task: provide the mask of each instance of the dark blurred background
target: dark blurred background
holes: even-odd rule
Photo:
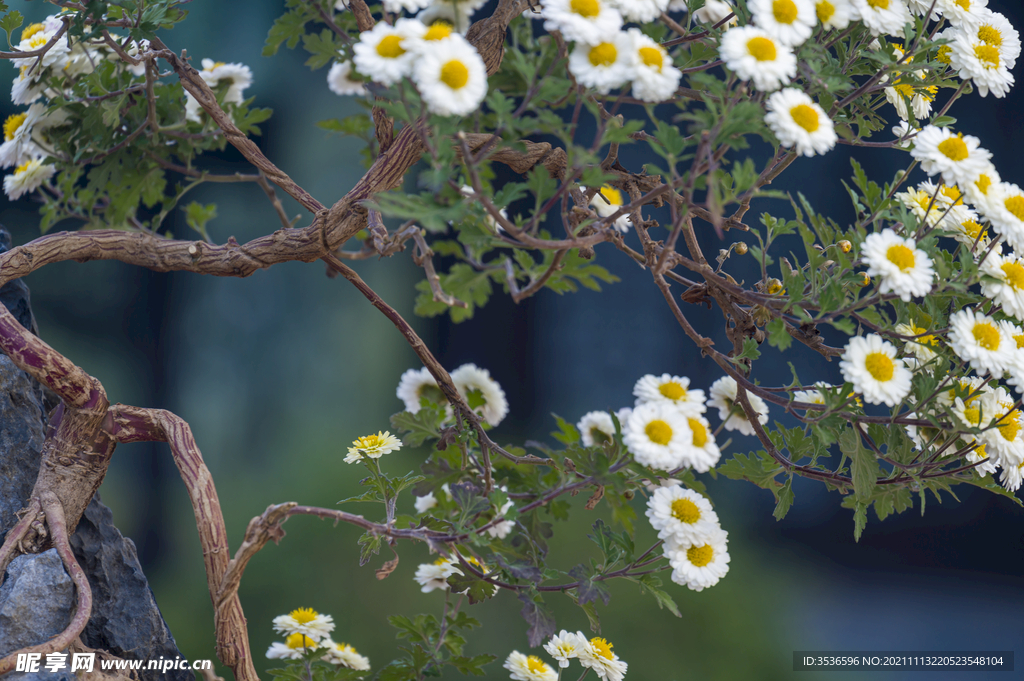
[[[242,280],[151,272],[111,262],[56,264],[28,277],[42,337],[103,382],[112,401],[171,409],[189,422],[217,483],[231,539],[236,547],[248,520],[271,504],[289,500],[329,507],[352,493],[361,474],[341,461],[347,444],[358,435],[388,427],[388,416],[402,408],[394,393],[400,374],[418,362],[394,327],[343,280],[328,280],[322,265],[284,264]],[[793,650],[1008,650],[1020,642],[1020,603],[1024,595],[1024,513],[1009,500],[958,487],[959,503],[948,496],[878,524],[874,515],[858,545],[853,542],[852,514],[818,484],[797,480],[795,506],[781,523],[772,519],[772,495],[744,482],[708,481],[723,525],[730,533],[731,573],[715,588],[699,593],[669,584],[684,616],[678,620],[626,584],[613,584],[611,605],[602,612],[603,631],[636,678],[685,679],[790,678]],[[610,247],[601,247],[596,260],[623,279],[602,291],[559,296],[547,290],[517,306],[499,294],[472,320],[459,325],[413,316],[414,284],[423,276],[407,255],[355,265],[369,283],[410,321],[449,370],[467,361],[488,368],[507,392],[512,412],[495,434],[503,443],[544,438],[552,428],[551,411],[574,421],[587,411],[631,405],[633,382],[644,373],[677,372],[705,390],[719,376],[677,326],[648,275]],[[428,560],[426,547],[403,544],[399,569],[383,583],[373,579],[372,564],[358,568],[357,530],[299,517],[286,523],[287,539],[264,549],[251,563],[240,588],[259,670],[266,668],[272,617],[303,605],[332,614],[338,624],[334,639],[354,644],[379,669],[397,654],[387,614],[442,611],[439,593],[423,595],[411,579],[418,563]],[[265,154],[328,206],[361,176],[358,140],[327,135],[315,122],[359,112],[355,99],[335,97],[326,87],[326,69],[310,73],[303,52],[284,50],[273,59],[259,56],[264,39],[283,2],[192,2],[186,23],[163,37],[172,50],[187,48],[193,60],[241,61],[253,68],[256,105],[275,109],[258,142]],[[163,613],[188,658],[213,658],[212,613],[189,502],[165,447],[132,444],[119,448],[101,492],[122,532],[134,540]],[[953,106],[958,130],[981,137],[1006,181],[1023,182],[1021,88],[1002,100],[971,95]],[[208,226],[213,239],[246,241],[280,227],[261,190],[248,184],[197,188],[190,199],[217,203],[219,216]],[[839,147],[825,157],[800,160],[772,188],[803,192],[817,209],[845,224],[854,214],[839,180],[850,176],[850,147]],[[504,593],[470,611],[488,625],[470,638],[469,651],[504,654],[528,648],[518,602]],[[781,358],[765,345],[754,376],[769,386],[790,382],[787,360],[800,367],[801,379],[841,381],[838,366],[794,349]],[[571,524],[561,528],[553,559],[566,569],[592,550],[584,535],[598,513],[584,511],[580,501]],[[0,219],[20,244],[38,236],[38,214],[30,201],[0,202]],[[887,181],[904,158],[898,151],[856,153],[874,180]],[[587,629],[584,615],[564,598],[552,598],[561,628]],[[405,449],[384,462],[393,474],[416,467],[426,452]],[[231,149],[208,162],[211,169],[244,170],[242,158]],[[1024,27],[1024,8],[1009,0],[992,0],[990,6]],[[705,330],[721,327],[719,312],[690,308],[686,311]],[[635,171],[650,158],[636,144],[621,151],[622,164]],[[752,225],[761,211],[788,216],[788,203],[763,201],[748,213]],[[731,232],[721,244],[707,229],[700,236],[709,255],[742,236]],[[15,2],[31,21],[53,12],[51,5]],[[193,238],[179,213],[170,224],[177,237]],[[728,451],[748,451],[756,442],[738,437]],[[655,540],[653,529],[639,522],[638,542]],[[488,678],[505,678],[499,662],[489,667]],[[740,154],[763,161],[764,147]],[[286,198],[291,216],[302,211]],[[929,679],[961,677],[935,672]]]

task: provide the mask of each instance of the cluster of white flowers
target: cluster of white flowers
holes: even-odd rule
[[[664,542],[664,554],[673,569],[671,578],[675,583],[687,586],[695,592],[714,585],[727,573],[730,559],[727,548],[728,533],[721,528],[718,517],[708,500],[698,493],[673,482],[656,488],[648,501],[646,514]]]
[[[601,681],[622,681],[629,666],[612,651],[613,645],[603,638],[597,637],[588,639],[582,632],[569,632],[563,629],[559,634],[553,635],[544,646],[545,651],[558,662],[559,669],[569,668],[571,660],[575,659],[587,670],[593,670]],[[560,671],[556,672],[550,665],[537,656],[528,656],[513,650],[503,665],[510,673],[510,678],[516,681],[557,681],[560,677]]]
[[[416,18],[399,18],[393,26],[381,21],[370,30],[362,33],[353,48],[352,64],[342,60],[327,76],[331,89],[339,94],[355,94],[362,90],[350,77],[352,70],[375,82],[389,86],[407,78],[412,79],[429,111],[442,115],[468,115],[477,109],[487,93],[487,73],[485,64],[474,46],[455,30],[455,25],[427,9]],[[434,6],[443,7],[445,3],[437,2]]]
[[[4,137],[0,150],[0,167],[16,169],[4,178],[4,192],[13,201],[44,186],[56,173],[55,164],[46,163],[47,157],[57,157],[50,137],[54,130],[66,124],[68,114],[59,108],[47,113],[50,104],[64,98],[73,98],[71,87],[79,77],[91,74],[101,63],[110,63],[140,79],[145,77],[145,63],[133,65],[126,62],[100,36],[93,37],[88,26],[84,36],[71,43],[66,32],[62,33],[64,22],[71,20],[72,12],[48,16],[44,21],[26,26],[15,49],[26,52],[42,49],[55,40],[43,56],[11,59],[10,63],[19,70],[12,83],[11,97],[13,104],[29,105],[26,111],[9,116],[3,125]],[[204,59],[199,75],[215,91],[223,91],[224,105],[241,105],[244,100],[243,93],[253,82],[249,67],[235,63],[230,64]],[[134,41],[113,36],[129,56],[136,58],[150,47],[147,41]],[[201,122],[201,108],[192,96],[186,92],[185,112],[187,121]]]
[[[509,407],[505,394],[499,383],[490,376],[489,371],[470,363],[460,366],[450,374],[453,383],[460,394],[481,418],[490,426],[496,426],[507,416]],[[426,404],[447,405],[447,401],[440,388],[426,367],[419,369],[410,369],[403,373],[395,394],[404,403],[406,411],[415,414]]]
[[[330,636],[335,627],[332,616],[320,614],[310,608],[299,608],[287,614],[276,617],[273,621],[273,629],[286,637],[285,642],[274,642],[267,651],[266,657],[272,659],[296,660],[303,659],[307,654],[314,653],[323,661],[342,667],[365,672],[371,668],[368,658],[359,654],[354,647],[348,644],[333,641]]]

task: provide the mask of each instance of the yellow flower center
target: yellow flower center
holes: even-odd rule
[[[398,35],[387,35],[378,44],[376,50],[379,56],[389,59],[394,59],[403,55],[406,51],[402,46],[402,37]]]
[[[1019,220],[1024,221],[1024,196],[1020,195],[1016,195],[1009,198],[1004,201],[1004,204],[1007,210]]]
[[[353,447],[358,449],[369,450],[377,448],[384,444],[384,438],[379,434],[373,434],[366,436],[362,436],[353,442]]]
[[[1016,439],[1020,431],[1020,425],[1018,419],[1020,413],[1016,410],[1012,410],[1010,415],[1004,418],[998,427],[999,432],[1004,439],[1011,442]]]
[[[1005,282],[1015,289],[1018,290],[1024,289],[1024,267],[1020,263],[1011,261],[1003,264],[1000,268],[1005,276]]]
[[[685,398],[687,391],[681,384],[675,381],[670,381],[660,385],[658,389],[660,394],[666,398],[675,401]]]
[[[1024,334],[1020,334],[1013,337],[1016,343],[1018,349],[1024,348]]]
[[[613,43],[605,42],[597,45],[591,48],[588,54],[588,59],[593,66],[609,66],[615,63],[617,59],[617,49]]]
[[[816,7],[816,12],[818,20],[822,23],[824,23],[830,19],[835,13],[835,6],[827,0],[821,0]]]
[[[979,192],[984,195],[987,195],[990,188],[992,184],[992,179],[985,174],[981,174],[975,182],[975,185]]]
[[[969,151],[966,144],[962,138],[962,134],[958,134],[957,136],[948,138],[939,144],[937,148],[944,155],[954,161],[958,162],[967,159],[969,155]]]
[[[600,193],[609,204],[615,206],[619,206],[623,205],[623,200],[621,192],[613,187],[606,185],[600,189]]]
[[[867,0],[867,4],[874,9],[880,9],[884,10],[889,8],[890,0]]]
[[[294,620],[300,624],[305,624],[313,620],[318,616],[317,612],[310,608],[298,608],[290,613],[290,615]]]
[[[595,637],[590,640],[591,645],[600,656],[610,660],[614,660],[614,655],[612,651],[613,644],[608,643],[605,638],[597,638]]]
[[[448,564],[449,563],[449,559],[442,556],[436,560],[432,563],[436,566],[444,566]]]
[[[936,55],[936,59],[942,63],[947,65],[951,65],[950,55],[952,51],[951,47],[947,45],[944,45],[939,47]]]
[[[912,98],[914,95],[914,89],[911,84],[898,81],[891,86],[902,96],[908,98]]]
[[[775,20],[781,24],[791,24],[796,20],[798,13],[797,8],[793,0],[774,0],[772,9]]]
[[[709,438],[707,429],[700,420],[693,418],[688,418],[689,425],[693,434],[693,438],[692,442],[695,447],[702,448],[707,444]]]
[[[293,650],[305,648],[314,649],[318,646],[315,641],[304,635],[299,633],[290,634],[286,639],[286,644],[288,648]]]
[[[707,565],[713,560],[714,554],[713,546],[706,544],[702,546],[695,546],[687,549],[687,559],[696,567],[703,567]]]
[[[215,62],[211,70],[221,67],[226,66],[226,62]]]
[[[431,25],[422,38],[429,41],[437,41],[447,38],[451,35],[453,28],[451,25],[446,22],[440,21]]]
[[[527,657],[527,666],[529,671],[534,674],[542,675],[547,674],[550,670],[549,666],[538,657],[532,655]]]
[[[820,126],[820,122],[818,114],[813,107],[803,104],[801,104],[794,107],[790,110],[790,114],[794,122],[809,133],[815,132]]]
[[[692,524],[697,522],[701,517],[700,509],[692,500],[681,498],[672,502],[672,516],[683,523]]]
[[[976,426],[980,423],[980,411],[978,407],[966,407],[964,410],[964,419],[970,424]]]
[[[664,56],[661,50],[655,47],[645,46],[638,50],[641,60],[646,66],[654,68],[660,73],[662,70],[664,62]]]
[[[770,38],[759,36],[751,39],[747,42],[747,49],[749,54],[759,61],[774,61],[777,56],[777,51],[775,43]]]
[[[586,18],[592,18],[597,16],[600,12],[600,5],[598,0],[571,0],[570,7],[572,12]]]
[[[673,434],[672,428],[669,424],[662,420],[652,420],[645,428],[645,432],[648,438],[653,442],[660,445],[666,445],[671,441]]]
[[[19,114],[14,114],[8,117],[5,122],[3,127],[4,137],[5,141],[11,141],[14,137],[15,134],[24,122],[27,117],[27,113],[24,112]]]
[[[934,346],[938,344],[938,340],[932,335],[921,335],[926,333],[927,329],[919,327],[913,324],[910,325],[914,336],[921,336],[914,341],[920,344],[925,344]]]
[[[32,163],[31,159],[18,166],[15,170],[14,174],[19,175],[27,171]]]
[[[982,44],[975,46],[975,55],[987,69],[997,69],[1000,65],[1000,54],[998,48],[990,45]]]
[[[971,0],[955,0],[955,4],[963,10],[968,11],[971,9]]]
[[[464,87],[467,83],[469,79],[469,70],[461,61],[455,60],[451,60],[442,66],[440,80],[454,90],[458,90]]]
[[[865,367],[869,374],[877,381],[882,382],[887,382],[893,378],[895,366],[891,358],[887,354],[876,352],[867,354],[865,361]]]
[[[978,31],[978,37],[979,41],[988,45],[999,47],[1004,43],[1000,31],[991,25],[982,25]]]
[[[967,220],[960,224],[965,233],[973,239],[978,240],[979,235],[984,236],[988,230],[984,230],[981,224],[973,220]]]
[[[902,272],[906,272],[914,267],[916,263],[914,252],[909,248],[902,244],[895,244],[888,249],[886,253],[886,258],[898,267]]]
[[[956,185],[952,186],[942,185],[940,187],[940,192],[955,205],[962,203],[962,194]]]
[[[41,23],[33,23],[28,26],[22,30],[21,36],[21,40],[23,41],[30,38],[34,36],[38,33],[44,30],[44,25]]]
[[[981,322],[975,324],[972,331],[974,337],[980,346],[988,350],[993,351],[998,350],[1000,343],[1000,335],[999,331],[994,324],[987,322]]]

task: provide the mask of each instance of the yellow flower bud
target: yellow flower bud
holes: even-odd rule
[[[849,253],[852,249],[852,243],[848,240],[840,240],[837,245],[843,253]]]
[[[748,252],[748,248],[745,242],[740,241],[733,244],[733,248],[736,253],[740,255],[744,255]]]

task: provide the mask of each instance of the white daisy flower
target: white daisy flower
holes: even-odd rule
[[[747,5],[757,26],[766,31],[781,43],[790,46],[799,46],[810,37],[817,22],[816,8],[813,0],[748,0]]]
[[[994,426],[980,434],[980,439],[986,446],[986,452],[1001,466],[1016,466],[1024,461],[1024,415],[1015,406],[1015,400],[1000,386],[988,398],[993,407],[989,424]]]
[[[980,146],[980,139],[969,135],[955,134],[949,129],[928,125],[914,139],[915,148],[910,152],[913,157],[921,162],[922,169],[931,176],[941,174],[944,182],[949,185],[956,184],[966,185],[976,179],[991,160],[991,153]]]
[[[979,216],[971,210],[967,218],[954,224],[951,231],[954,231],[954,238],[961,243],[971,248],[975,249],[975,254],[980,255],[986,252],[991,241],[989,237],[987,228],[981,224]]]
[[[734,10],[730,3],[724,0],[706,0],[704,6],[694,12],[693,17],[696,21],[707,24],[715,25],[726,19],[730,14],[734,14]],[[732,26],[738,24],[738,18],[734,16],[727,25]],[[671,7],[674,9],[685,9],[685,0],[680,3],[683,7]]]
[[[952,380],[948,389],[942,391],[937,397],[937,401],[940,405],[951,408],[959,397],[963,402],[969,403],[992,391],[982,378],[975,376],[957,377]]]
[[[418,412],[425,403],[433,403],[439,405],[447,405],[446,398],[427,368],[409,369],[403,373],[396,391],[397,397],[403,401],[406,411],[414,414]]]
[[[993,209],[993,201],[998,200],[998,192],[992,191],[1001,185],[1001,178],[994,165],[989,161],[978,176],[970,182],[960,185],[971,204],[973,204],[982,215],[987,217]]]
[[[425,103],[432,113],[448,116],[466,116],[476,111],[487,94],[488,81],[486,67],[476,48],[458,34],[453,34],[446,39],[435,41],[431,47],[419,52],[414,68],[414,79]]]
[[[360,671],[366,671],[370,669],[370,662],[368,658],[359,654],[354,647],[348,644],[334,641],[330,639],[326,639],[322,644],[326,651],[321,659],[329,663]]]
[[[134,58],[150,49],[150,41],[144,39],[137,41],[132,40],[129,45],[125,50],[128,55]],[[144,77],[146,66],[145,61],[138,64],[132,64],[121,62],[124,68],[136,77]],[[120,58],[116,53],[111,52],[111,59],[115,59],[119,60]]]
[[[579,650],[586,646],[587,641],[581,634],[569,632],[563,629],[558,635],[552,635],[551,639],[543,646],[545,651],[555,659],[559,664],[559,668],[566,668],[570,666],[570,660],[577,658]]]
[[[747,420],[745,412],[742,407],[737,401],[737,385],[735,379],[729,376],[724,376],[711,385],[708,406],[717,407],[719,411],[719,418],[723,420],[725,429],[729,431],[736,431],[746,435],[754,435],[755,431],[751,423]],[[768,406],[761,398],[747,391],[747,398],[752,408],[758,415],[759,424],[766,424],[768,420]]]
[[[884,403],[891,408],[900,402],[910,393],[912,374],[897,356],[896,348],[876,334],[852,337],[845,348],[840,366],[845,381],[851,383],[855,392],[862,394],[866,402],[872,404]]]
[[[621,29],[623,20],[621,15],[608,0],[544,0],[542,12],[546,21],[544,27],[546,31],[560,31],[566,40],[596,45],[614,39]]]
[[[37,158],[27,161],[15,169],[14,173],[5,177],[3,185],[4,192],[11,201],[16,200],[25,194],[36,190],[46,181],[53,177],[56,171],[55,166],[51,164],[43,164],[42,159]]]
[[[586,642],[578,651],[578,659],[585,668],[592,669],[602,681],[621,681],[627,670],[627,663],[621,660],[612,650],[613,645],[603,638],[595,637]],[[581,631],[577,635],[585,639]]]
[[[429,492],[426,496],[416,496],[414,504],[417,515],[420,515],[425,513],[431,509],[437,506],[438,502],[433,492]]]
[[[880,276],[880,293],[894,292],[906,303],[913,297],[925,296],[931,291],[934,274],[931,261],[928,255],[917,247],[913,239],[900,237],[889,227],[880,232],[868,235],[861,247],[861,256],[868,265],[867,275],[871,277]]]
[[[816,0],[815,12],[818,20],[825,29],[833,29],[844,30],[850,23],[852,16],[851,0]]]
[[[670,0],[608,0],[612,6],[616,8],[625,20],[638,23],[647,23],[655,20],[664,12],[668,10]]]
[[[951,66],[957,70],[959,76],[964,80],[971,79],[981,95],[986,97],[990,90],[996,98],[1002,98],[1007,94],[1014,83],[1014,78],[1007,63],[1003,58],[999,47],[983,42],[978,38],[961,31],[953,33],[953,41],[947,46],[951,49],[948,54]]]
[[[201,63],[204,68],[198,73],[210,87],[215,90],[227,84],[227,91],[224,97],[224,102],[228,104],[242,104],[244,100],[244,92],[252,83],[252,73],[249,67],[239,63],[233,63],[215,62],[211,59],[203,59]]]
[[[909,122],[904,120],[899,125],[895,126],[891,129],[892,134],[896,137],[897,144],[895,146],[900,149],[908,150],[913,143],[913,139],[921,130],[910,125]]]
[[[938,90],[937,86],[916,85],[911,77],[903,76],[894,81],[892,85],[884,89],[886,100],[896,108],[898,116],[904,120],[909,120],[909,112],[912,111],[915,119],[919,121],[928,117],[931,111],[934,100]],[[909,99],[911,109],[908,111],[907,103]]]
[[[5,168],[23,164],[32,159],[43,155],[43,152],[32,139],[33,130],[45,113],[47,108],[44,104],[37,103],[31,105],[26,111],[10,115],[5,121],[3,127],[4,140],[0,148],[0,167]]]
[[[676,542],[668,539],[665,544],[665,555],[668,559],[673,570],[671,577],[672,581],[698,592],[715,585],[728,572],[730,557],[728,553],[728,532],[718,528],[696,542]]]
[[[584,415],[578,423],[577,428],[581,435],[582,443],[588,447],[609,442],[614,439],[615,431],[613,420],[608,412],[598,411],[591,411]]]
[[[662,102],[673,98],[678,87],[682,74],[672,63],[672,59],[662,46],[635,28],[630,28],[627,32],[633,41],[632,52],[634,59],[634,77],[632,85],[632,92],[640,100],[650,102]]]
[[[851,0],[852,18],[861,20],[874,36],[885,34],[892,35],[900,35],[905,24],[911,22],[911,16],[905,0]]]
[[[491,538],[504,539],[514,528],[514,522],[507,520],[503,520],[487,528],[486,531]],[[495,517],[501,517],[513,507],[514,503],[510,498],[499,508],[495,508]],[[501,490],[507,492],[507,487],[502,486]]]
[[[690,444],[684,445],[680,451],[681,463],[688,466],[697,472],[702,473],[706,472],[715,466],[721,457],[720,451],[715,441],[713,432],[707,419],[698,415],[688,415],[687,422],[693,435]]]
[[[653,528],[659,532],[659,539],[665,540],[671,538],[680,543],[698,543],[720,526],[718,517],[705,497],[692,490],[685,489],[678,485],[656,488],[648,501],[646,514]]]
[[[616,411],[615,415],[619,422],[623,435],[625,434],[628,422],[633,410],[631,407],[623,407]]]
[[[935,0],[908,0],[909,9],[915,16],[923,16],[931,10],[930,20],[937,21],[941,15],[941,5]]]
[[[820,390],[812,390],[804,391],[793,391],[793,401],[810,404],[823,405],[825,404],[824,396]]]
[[[1016,348],[1016,344],[1005,328],[994,319],[977,310],[962,310],[951,315],[949,322],[949,343],[955,354],[961,359],[970,363],[973,369],[980,374],[991,374],[998,377],[1005,373],[1013,361]]]
[[[767,103],[768,112],[765,116],[765,121],[783,146],[787,148],[794,147],[797,153],[807,156],[825,153],[836,146],[837,138],[833,123],[823,109],[801,90],[792,87],[783,89],[769,96]]]
[[[397,13],[403,11],[414,13],[426,8],[431,4],[432,0],[383,0],[383,5],[386,12]]]
[[[289,636],[296,634],[301,634],[307,636],[315,641],[319,641],[328,636],[335,629],[332,616],[318,613],[310,608],[299,608],[287,614],[275,617],[273,621],[273,627],[276,632]]]
[[[387,86],[393,85],[407,76],[411,75],[416,54],[409,48],[412,41],[422,36],[428,29],[421,22],[402,18],[397,20],[395,25],[391,26],[384,22],[378,22],[373,29],[361,33],[358,41],[353,48],[353,61],[358,72],[374,81]]]
[[[24,67],[19,70],[19,74],[14,80],[12,84],[11,99],[14,104],[21,105],[26,105],[35,102],[43,93],[46,88],[46,84],[39,78],[39,73],[30,71],[29,67]]]
[[[635,404],[639,405],[647,402],[666,401],[673,403],[684,415],[700,415],[706,411],[704,391],[697,389],[690,389],[690,378],[670,375],[666,373],[659,377],[649,374],[640,378],[634,386],[633,395],[637,398]]]
[[[774,90],[787,83],[796,75],[796,58],[790,48],[773,38],[764,30],[751,26],[744,26],[729,29],[722,35],[719,52],[727,67],[743,80],[752,80],[756,89],[770,91]]]
[[[488,370],[479,368],[475,364],[469,363],[461,366],[451,373],[453,383],[472,409],[482,417],[485,422],[492,426],[498,425],[506,416],[508,412],[508,404],[504,392],[499,385],[490,375]],[[483,399],[482,405],[476,406],[476,401]]]
[[[619,210],[624,203],[622,192],[609,185],[604,185],[588,203],[602,219],[611,216]],[[624,214],[616,218],[612,226],[622,233],[626,233],[632,224],[629,214]],[[587,187],[580,187],[582,191],[587,192]]]
[[[485,4],[487,0],[433,0],[431,5],[416,15],[416,19],[427,26],[435,25],[438,21],[450,23],[458,34],[465,35],[471,23],[470,18],[477,10]]]
[[[276,642],[271,645],[266,653],[266,657],[270,659],[285,659],[296,660],[301,659],[308,652],[318,649],[319,645],[317,642],[302,634],[297,633],[288,636],[285,642]]]
[[[979,24],[982,18],[982,14],[988,3],[988,0],[936,0],[936,10],[941,12],[944,18],[954,27],[967,28],[974,28]]]
[[[904,345],[904,351],[909,352],[914,356],[904,358],[904,362],[911,370],[915,370],[920,366],[933,360],[937,355],[931,348],[937,346],[938,340],[932,335],[923,335],[928,331],[911,323],[909,324],[897,324],[894,328],[895,333],[905,336],[921,336],[915,340],[905,340]]]
[[[1024,192],[1015,184],[1001,183],[994,189],[990,189],[988,205],[983,211],[983,215],[989,220],[993,228],[1002,235],[1013,248],[1019,250],[1024,250]]]
[[[351,61],[347,60],[342,62],[335,62],[331,67],[327,75],[327,80],[330,91],[340,96],[362,94],[365,90],[362,82],[349,79],[352,72],[352,65]]]
[[[33,51],[43,48],[56,34],[59,29],[60,23],[53,27],[38,23],[30,25],[23,30],[21,40],[16,47],[17,51],[26,52]],[[70,47],[66,32],[42,57],[40,65],[43,69],[53,67],[59,71],[67,64]],[[28,67],[32,68],[40,57],[29,57],[20,59],[11,59],[11,64],[16,68]]]
[[[680,413],[673,404],[666,402],[649,402],[635,407],[629,418],[623,437],[624,443],[638,463],[657,469],[669,471],[682,465],[680,454],[682,447],[691,443],[693,437],[685,416]]]
[[[998,281],[982,279],[981,284],[982,293],[999,305],[1003,306],[1004,311],[1021,321],[1024,321],[1024,258],[1014,253],[1004,254],[993,252],[981,263],[980,269],[982,273]]]
[[[1012,492],[1016,492],[1021,486],[1024,475],[1024,462],[1016,466],[1003,466],[1000,478],[1000,482],[1005,489]]]
[[[348,449],[348,453],[344,460],[347,464],[361,461],[365,458],[377,459],[390,452],[399,450],[402,445],[401,440],[386,431],[357,438]]]
[[[922,224],[937,225],[944,222],[944,215],[945,211],[934,191],[930,192],[919,188],[908,187],[905,192],[899,192],[895,195],[919,220]]]
[[[632,40],[627,33],[621,32],[616,34],[607,41],[596,43],[577,42],[569,57],[569,69],[580,85],[593,88],[601,94],[607,94],[612,90],[623,86],[636,76],[636,61],[633,55]]]
[[[1012,70],[1021,52],[1021,40],[1018,32],[1007,19],[1004,15],[985,8],[980,15],[980,22],[976,29],[960,29],[967,32],[972,42],[985,44],[995,47],[999,50],[1001,60],[1008,70]]]
[[[510,672],[510,678],[516,681],[557,681],[559,675],[550,666],[538,657],[533,655],[528,656],[516,651],[512,651],[502,666]]]
[[[428,593],[437,590],[445,591],[449,589],[447,578],[454,574],[463,574],[459,568],[457,560],[442,557],[432,563],[420,564],[414,576],[414,580],[421,585],[421,592]]]

